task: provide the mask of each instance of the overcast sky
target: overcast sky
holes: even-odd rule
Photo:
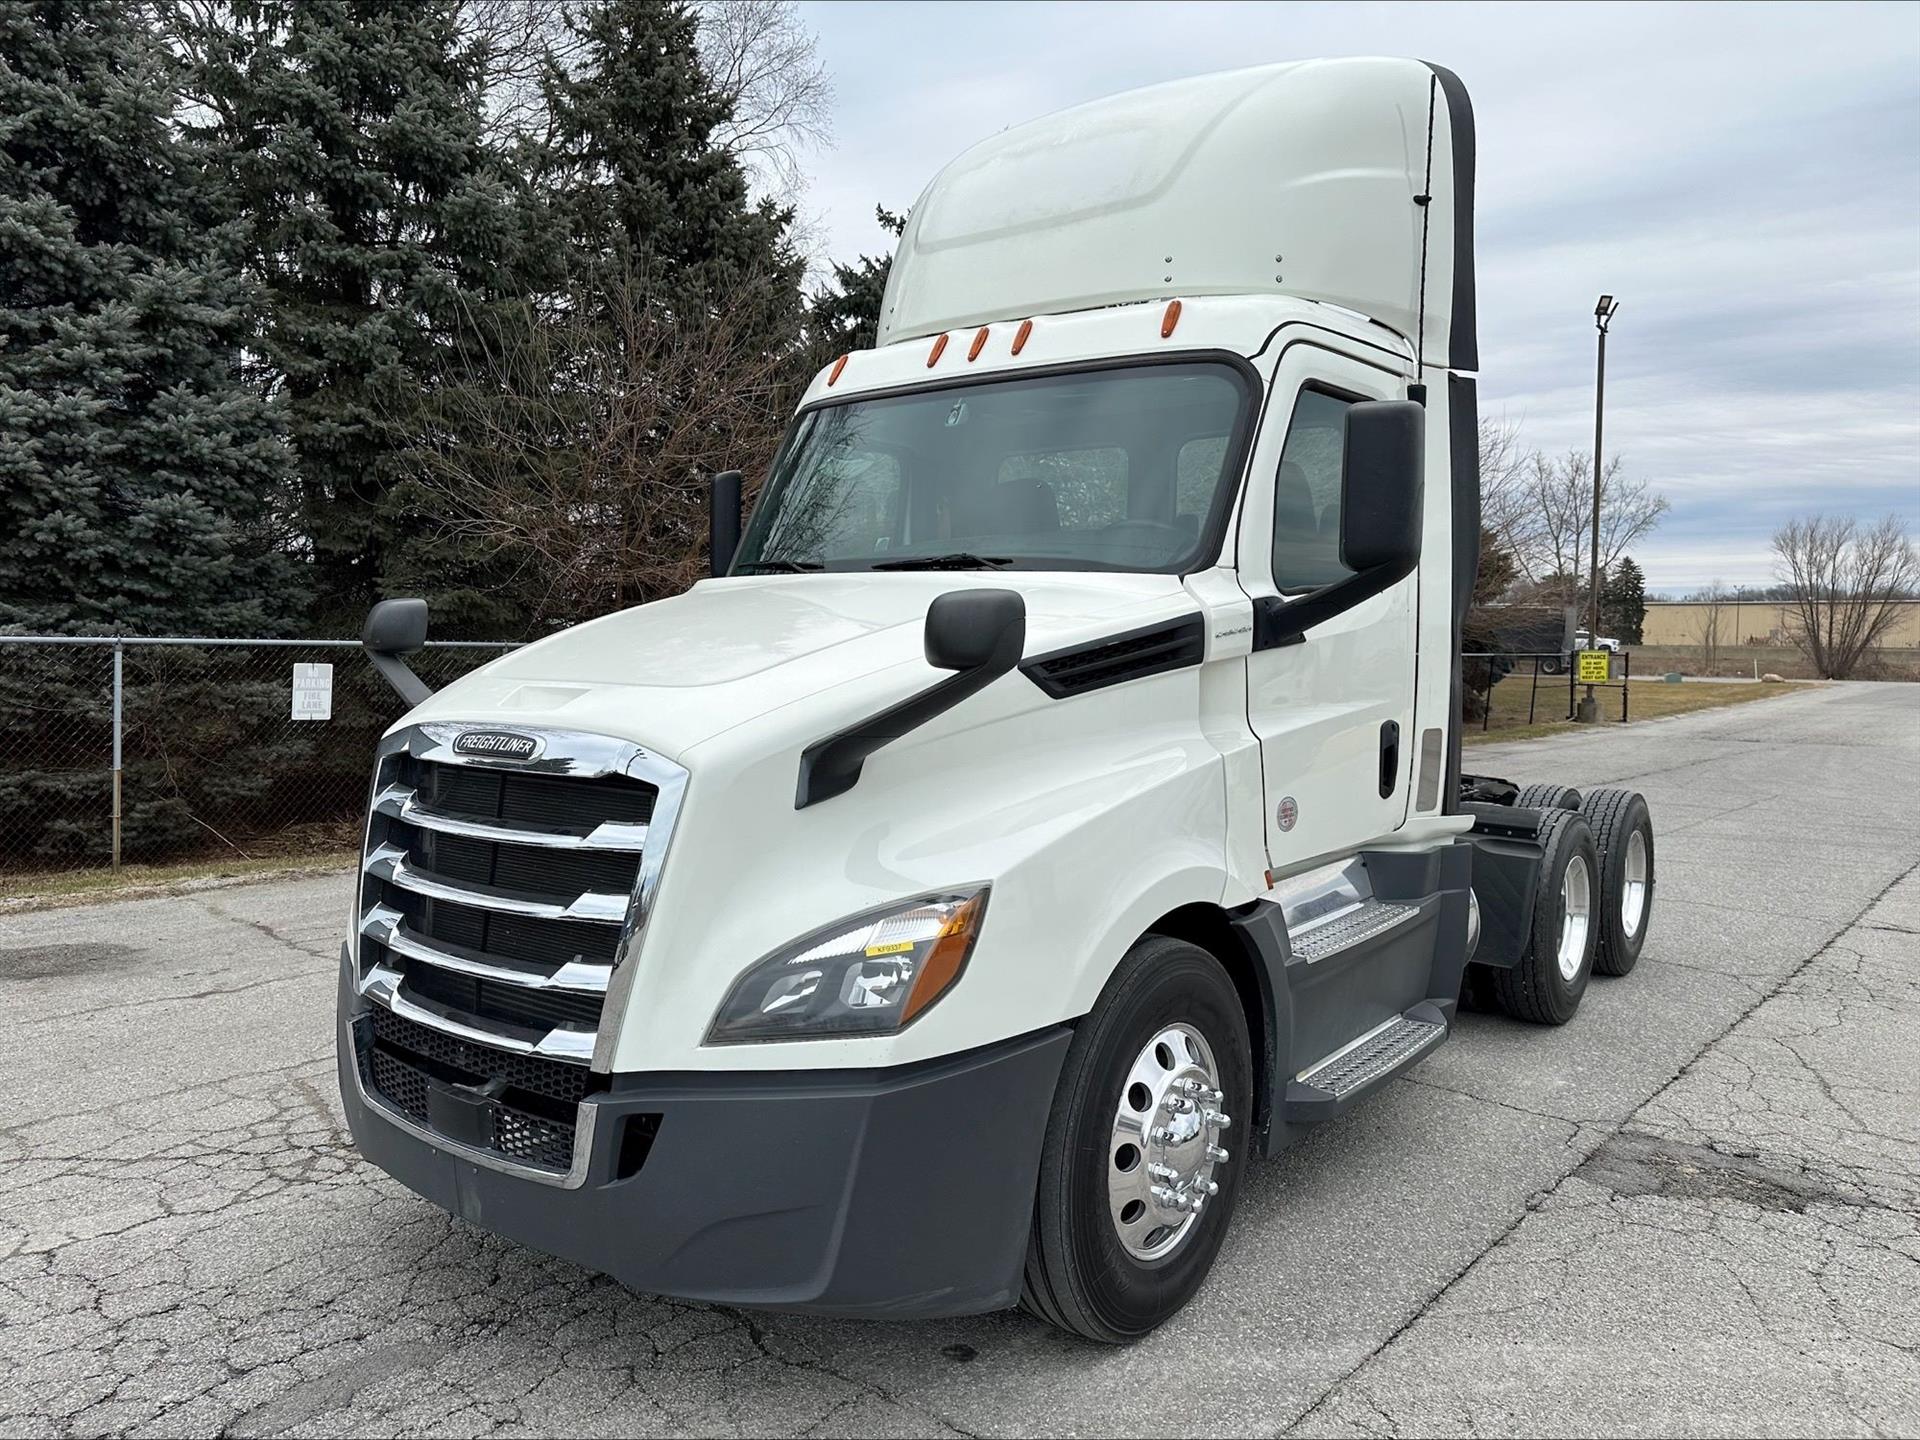
[[[1874,518],[1895,509],[1920,537],[1920,5],[1646,7],[1625,5],[895,4],[803,3],[837,90],[832,148],[806,159],[812,182],[803,202],[826,253],[842,259],[889,248],[872,219],[875,202],[904,210],[944,161],[996,130],[1077,102],[1164,79],[1272,61],[1342,54],[1406,54],[1446,64],[1461,76],[1474,100],[1479,140],[1478,225],[1482,409],[1520,421],[1526,444],[1550,450],[1592,446],[1595,297],[1605,289],[1623,300],[1609,343],[1606,448],[1668,495],[1674,507],[1654,538],[1635,548],[1654,590],[1683,592],[1718,578],[1737,585],[1771,579],[1770,536],[1784,518],[1820,507]]]

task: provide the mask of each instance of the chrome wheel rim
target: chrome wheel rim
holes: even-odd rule
[[[1629,836],[1624,859],[1621,904],[1621,916],[1624,933],[1629,939],[1637,936],[1644,919],[1649,889],[1649,870],[1648,849],[1644,832],[1636,828]]]
[[[1135,1260],[1156,1261],[1173,1254],[1194,1232],[1207,1201],[1219,1193],[1214,1171],[1230,1158],[1218,1139],[1230,1125],[1213,1050],[1196,1028],[1179,1022],[1158,1030],[1136,1057],[1120,1090],[1108,1148],[1108,1186],[1110,1217],[1120,1243]]]
[[[1563,980],[1571,982],[1578,973],[1586,956],[1591,914],[1591,875],[1585,856],[1575,854],[1569,861],[1563,874],[1562,893],[1563,924],[1558,951],[1558,967]]]

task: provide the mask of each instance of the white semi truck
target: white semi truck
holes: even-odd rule
[[[845,1315],[929,1317],[1016,1305],[1101,1342],[1144,1335],[1203,1284],[1251,1164],[1350,1108],[1445,1041],[1464,995],[1532,1022],[1566,1022],[1595,971],[1629,971],[1650,924],[1654,849],[1641,797],[1462,776],[1458,631],[1477,561],[1472,118],[1452,73],[1405,59],[1280,64],[1145,88],[1004,131],[948,164],[914,206],[894,260],[877,347],[839,358],[812,381],[741,537],[737,475],[716,481],[713,579],[528,645],[431,695],[404,664],[426,635],[421,601],[385,601],[368,620],[367,651],[415,706],[379,745],[354,922],[340,962],[338,1069],[360,1151],[413,1190],[478,1225],[663,1295]]]

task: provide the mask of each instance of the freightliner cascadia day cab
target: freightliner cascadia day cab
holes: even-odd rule
[[[1472,119],[1453,74],[1409,60],[1292,63],[1174,82],[1085,105],[993,136],[945,167],[914,206],[896,252],[876,348],[839,358],[812,381],[742,535],[737,474],[715,478],[714,579],[533,643],[430,695],[404,663],[426,634],[421,601],[385,601],[368,620],[367,652],[415,706],[379,744],[358,898],[339,978],[339,1075],[355,1142],[375,1165],[474,1224],[665,1296],[853,1316],[942,1316],[1016,1305],[1101,1342],[1142,1336],[1193,1296],[1216,1257],[1250,1164],[1344,1112],[1445,1041],[1464,998],[1536,1023],[1570,1019],[1592,974],[1630,970],[1650,924],[1653,846],[1640,796],[1461,776],[1459,629],[1477,561]]]

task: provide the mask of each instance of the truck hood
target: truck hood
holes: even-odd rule
[[[845,682],[900,666],[902,694],[936,677],[923,660],[922,635],[926,610],[936,596],[961,588],[1005,588],[1019,591],[1027,601],[1027,656],[1191,611],[1195,605],[1178,576],[1096,572],[909,572],[747,577],[702,581],[684,594],[591,621],[520,648],[440,690],[407,717],[409,722],[440,719],[539,725],[621,735],[670,758],[751,719]]]

